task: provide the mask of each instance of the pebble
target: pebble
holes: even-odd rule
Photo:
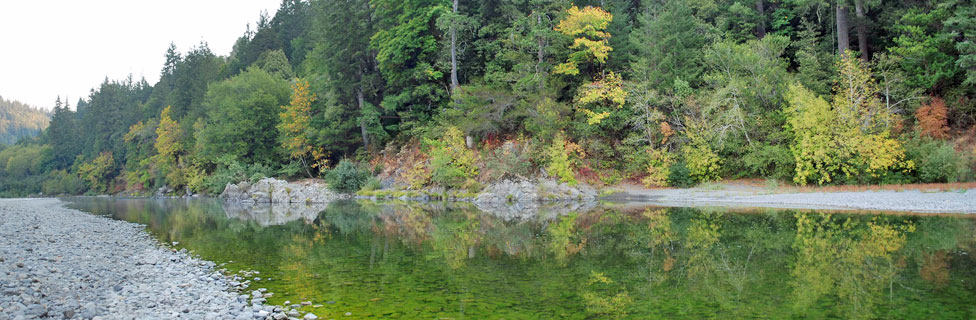
[[[142,225],[89,214],[64,207],[58,199],[0,199],[0,263],[0,319],[79,318],[96,320],[111,319],[164,319],[179,318],[202,319],[254,319],[258,316],[270,314],[267,306],[246,307],[248,296],[237,292],[238,287],[216,270],[215,263],[194,258],[185,248],[174,252],[153,238]],[[264,300],[266,289],[261,289],[256,300]]]

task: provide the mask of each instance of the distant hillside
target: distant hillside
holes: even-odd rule
[[[34,137],[47,127],[50,121],[50,114],[46,112],[15,100],[9,101],[0,96],[0,144],[12,144],[25,137]]]

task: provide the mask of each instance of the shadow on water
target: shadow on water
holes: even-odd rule
[[[269,303],[312,301],[305,309],[327,319],[351,312],[353,318],[428,318],[481,319],[560,318],[577,319],[610,318],[652,319],[693,318],[917,318],[960,319],[976,317],[976,221],[967,217],[853,214],[764,209],[746,214],[706,208],[618,208],[603,206],[530,207],[513,209],[477,207],[471,204],[340,202],[323,205],[232,206],[213,199],[137,199],[71,198],[68,205],[92,213],[144,224],[162,242],[173,243],[234,270],[258,270],[262,279],[251,284],[275,292]]]

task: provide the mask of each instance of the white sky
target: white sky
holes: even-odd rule
[[[150,84],[155,84],[163,64],[166,50],[172,41],[182,54],[202,41],[206,41],[216,55],[229,55],[235,40],[244,33],[249,22],[253,29],[263,9],[272,17],[280,4],[280,0],[59,0],[52,1],[30,0],[0,0],[0,96],[8,100],[16,100],[47,109],[51,109],[57,96],[67,97],[73,109],[79,97],[87,97],[90,89],[99,85],[107,77],[112,80],[121,80],[132,74],[135,80],[145,77]]]

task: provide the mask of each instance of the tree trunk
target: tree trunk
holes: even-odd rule
[[[457,71],[457,21],[453,21],[450,30],[451,46],[450,50],[451,60],[451,93],[453,94],[459,86]],[[453,0],[453,13],[456,15],[458,11],[458,0]]]
[[[368,150],[369,144],[368,136],[366,126],[366,120],[363,114],[364,106],[365,106],[363,90],[359,89],[357,92],[357,99],[360,111],[361,116],[360,117],[360,125],[362,137],[364,145],[364,149]]]
[[[844,55],[849,48],[849,35],[848,12],[848,5],[843,1],[847,0],[838,0],[836,7],[836,19],[837,35],[838,55]]]
[[[869,60],[868,38],[867,31],[867,18],[865,14],[865,9],[863,4],[863,0],[855,0],[855,10],[857,21],[857,25],[856,27],[858,39],[859,50],[861,54],[861,58],[866,64]]]
[[[544,75],[541,69],[544,61],[544,38],[540,35],[537,40],[538,45],[537,54],[537,62],[536,69],[537,77],[539,80],[539,90],[540,94],[544,89],[545,83]],[[537,13],[537,24],[541,26],[542,23],[541,19],[542,15]]]
[[[758,38],[762,39],[766,33],[765,22],[766,24],[764,5],[763,0],[756,0],[756,6],[757,12],[759,16],[759,20],[757,24],[757,32]]]

